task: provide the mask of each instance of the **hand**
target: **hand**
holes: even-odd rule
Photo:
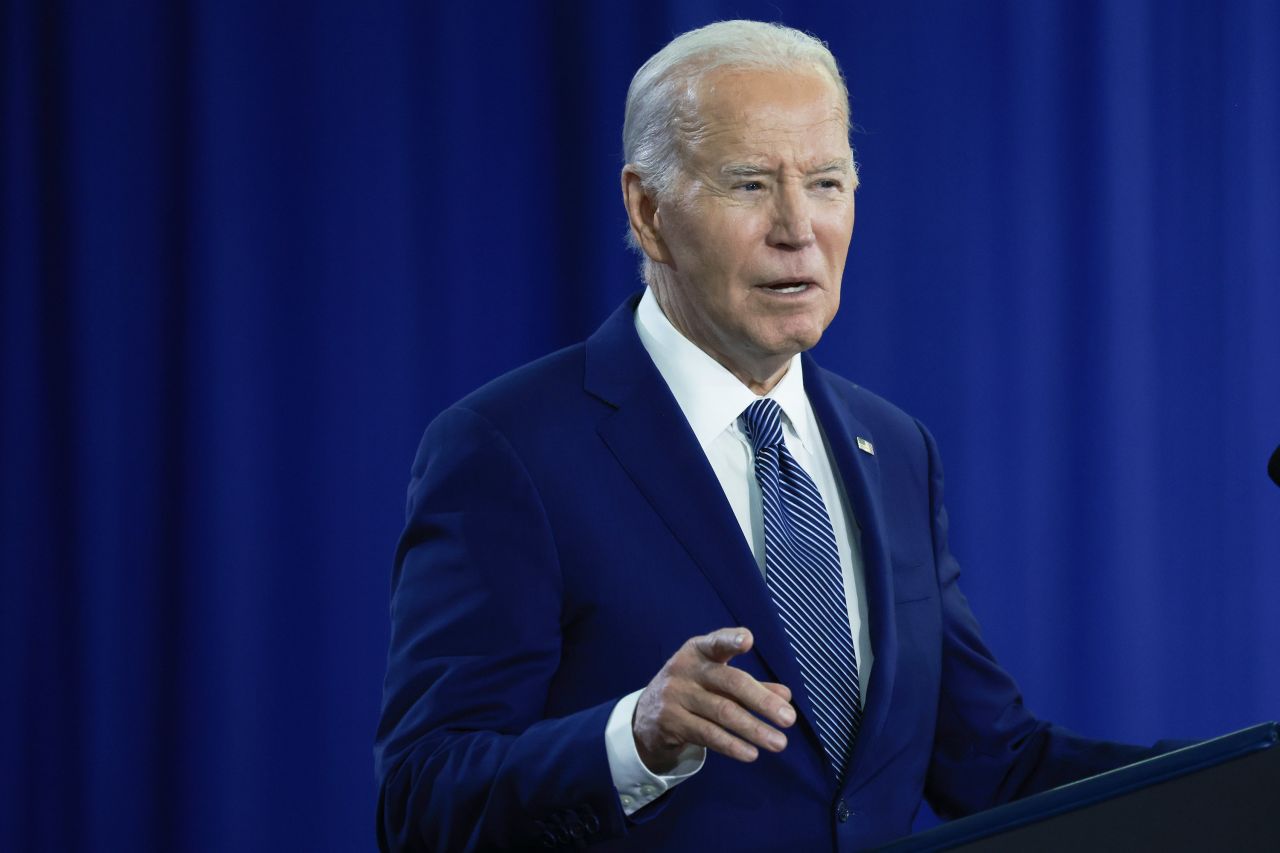
[[[781,684],[758,681],[744,671],[727,665],[730,659],[751,649],[754,639],[746,628],[727,628],[689,639],[672,657],[638,697],[632,728],[639,757],[652,773],[665,773],[674,767],[682,750],[689,745],[703,746],[740,761],[749,762],[756,760],[759,747],[778,753],[787,746],[786,736],[774,726],[789,727],[796,719],[789,688]]]

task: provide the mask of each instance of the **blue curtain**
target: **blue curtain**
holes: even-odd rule
[[[360,850],[374,846],[371,750],[385,653],[389,570],[409,464],[421,429],[437,411],[492,376],[585,335],[638,284],[618,191],[621,108],[631,72],[675,33],[726,16],[781,20],[827,38],[849,76],[863,181],[841,312],[817,352],[820,361],[906,407],[934,430],[948,464],[949,506],[967,591],[994,647],[1039,713],[1097,736],[1135,741],[1212,735],[1280,715],[1280,683],[1267,650],[1280,647],[1280,493],[1263,474],[1280,430],[1280,13],[1270,0],[847,3],[739,2],[303,4],[7,0],[0,27],[0,850]]]

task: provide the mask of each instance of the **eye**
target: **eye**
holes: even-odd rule
[[[764,189],[762,182],[756,181],[748,181],[738,185],[738,189],[740,189],[752,192],[758,191]]]
[[[828,179],[819,179],[815,184],[818,189],[841,189],[841,184],[839,180],[826,178]]]

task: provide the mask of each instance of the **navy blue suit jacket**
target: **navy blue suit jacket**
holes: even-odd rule
[[[461,851],[591,843],[603,850],[855,850],[907,834],[923,796],[944,815],[965,814],[1146,756],[1144,750],[1082,739],[1035,718],[1024,708],[1016,685],[991,657],[957,582],[959,567],[949,551],[939,458],[929,432],[899,409],[804,357],[805,389],[827,438],[860,532],[875,664],[865,691],[865,716],[846,778],[838,781],[824,759],[800,673],[748,545],[702,450],[634,330],[634,297],[586,341],[501,377],[442,413],[427,429],[412,470],[407,516],[393,575],[391,647],[375,756],[380,788],[378,831],[383,849]],[[604,752],[605,720],[620,697],[647,684],[684,640],[735,624],[754,631],[755,648],[732,662],[757,678],[790,686],[800,716],[785,750],[745,765],[712,753],[702,771],[629,819],[622,813]],[[874,443],[874,456],[858,449],[857,436]]]

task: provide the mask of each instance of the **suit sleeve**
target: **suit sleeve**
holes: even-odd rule
[[[405,528],[398,545],[392,581],[390,650],[375,755],[379,785],[378,832],[380,849],[462,851],[573,845],[624,832],[625,822],[612,784],[604,744],[604,729],[614,701],[553,720],[544,718],[548,687],[560,661],[562,589],[555,542],[532,479],[506,437],[476,413],[455,407],[441,415],[427,430],[412,469]]]
[[[943,502],[943,474],[936,446],[930,434],[921,426],[927,451],[929,494],[935,565],[940,592],[943,637],[941,687],[933,753],[924,793],[937,814],[946,818],[962,816],[1130,763],[1163,751],[1165,747],[1146,748],[1086,739],[1035,717],[1025,708],[1018,686],[985,646],[976,620],[958,584],[960,569],[947,544],[947,515]]]

